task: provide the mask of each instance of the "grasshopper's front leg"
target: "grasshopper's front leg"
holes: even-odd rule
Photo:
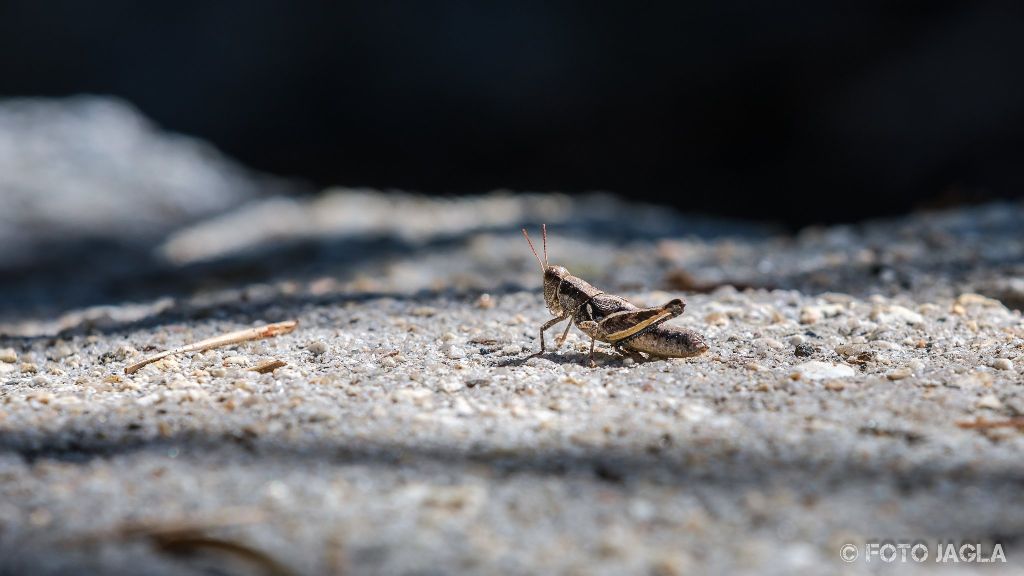
[[[559,323],[566,320],[571,316],[567,313],[563,313],[563,315],[552,319],[542,325],[539,331],[539,335],[541,344],[541,348],[539,352],[532,354],[531,357],[542,355],[546,349],[544,334],[544,332]]]

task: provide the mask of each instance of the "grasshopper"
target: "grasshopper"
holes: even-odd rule
[[[666,321],[682,314],[686,303],[678,297],[659,307],[639,308],[621,297],[604,293],[582,279],[572,275],[565,267],[548,264],[546,225],[542,225],[543,249],[544,259],[540,258],[525,228],[522,232],[541,268],[543,276],[543,290],[546,307],[555,317],[542,325],[539,331],[541,350],[532,356],[542,355],[546,350],[544,331],[566,320],[570,320],[561,336],[556,339],[556,351],[564,342],[573,324],[591,338],[589,359],[592,367],[596,365],[594,358],[595,343],[599,340],[610,344],[620,354],[644,361],[643,352],[650,357],[693,357],[703,353],[709,349],[701,335],[690,329],[663,325]]]

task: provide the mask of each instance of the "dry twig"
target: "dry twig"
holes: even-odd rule
[[[148,540],[161,552],[172,555],[189,556],[204,552],[245,562],[251,567],[256,567],[263,573],[275,576],[292,576],[294,572],[268,553],[253,546],[236,540],[208,535],[209,530],[261,523],[265,520],[263,512],[257,509],[241,508],[220,509],[213,515],[184,517],[127,522],[112,529],[81,536],[68,540],[68,544],[83,546],[94,546],[103,542],[139,539]]]
[[[148,357],[125,368],[125,374],[132,374],[147,365],[172,355],[193,352],[198,352],[248,341],[257,340],[282,335],[292,332],[298,325],[298,321],[292,320],[234,332],[199,341],[192,344],[159,353]]]
[[[959,428],[966,429],[974,429],[983,430],[997,428],[1016,428],[1024,430],[1024,417],[1019,417],[1002,420],[988,420],[979,417],[974,420],[967,420],[957,421],[956,424]]]

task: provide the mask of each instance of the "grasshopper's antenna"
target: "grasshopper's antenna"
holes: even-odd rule
[[[543,246],[544,264],[545,270],[548,265],[547,238],[546,224],[542,224],[542,236]]]
[[[522,232],[525,238],[528,243],[530,248],[538,262],[541,267],[542,274],[546,269],[545,263],[541,261],[540,257],[535,249],[529,236],[526,229],[523,227]],[[545,240],[546,238],[546,232],[545,234]]]

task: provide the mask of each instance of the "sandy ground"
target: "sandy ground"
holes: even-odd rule
[[[612,196],[496,195],[444,200],[338,189],[300,200],[254,197],[238,208],[212,211],[149,242],[89,260],[88,275],[37,269],[31,278],[7,275],[0,295],[0,574],[120,574],[275,573],[269,560],[243,560],[248,549],[273,557],[278,574],[648,574],[939,573],[1018,574],[1024,571],[1024,434],[1017,424],[1024,415],[1024,322],[1018,309],[1024,289],[1024,206],[998,204],[786,235],[774,230],[627,204]],[[552,261],[643,306],[685,296],[688,310],[675,323],[703,332],[712,348],[698,359],[630,362],[599,346],[596,368],[588,366],[586,338],[575,329],[562,349],[534,358],[538,326],[550,317],[540,295],[540,273],[517,228],[547,221]],[[281,337],[169,358],[126,376],[124,367],[148,354],[233,330],[297,319],[300,328]],[[1007,563],[937,565],[936,544],[979,543],[986,560],[999,543]],[[869,542],[926,542],[928,561],[887,563],[865,557]],[[263,375],[251,369],[274,358],[288,365]],[[858,547],[854,563],[839,558],[844,543]]]

